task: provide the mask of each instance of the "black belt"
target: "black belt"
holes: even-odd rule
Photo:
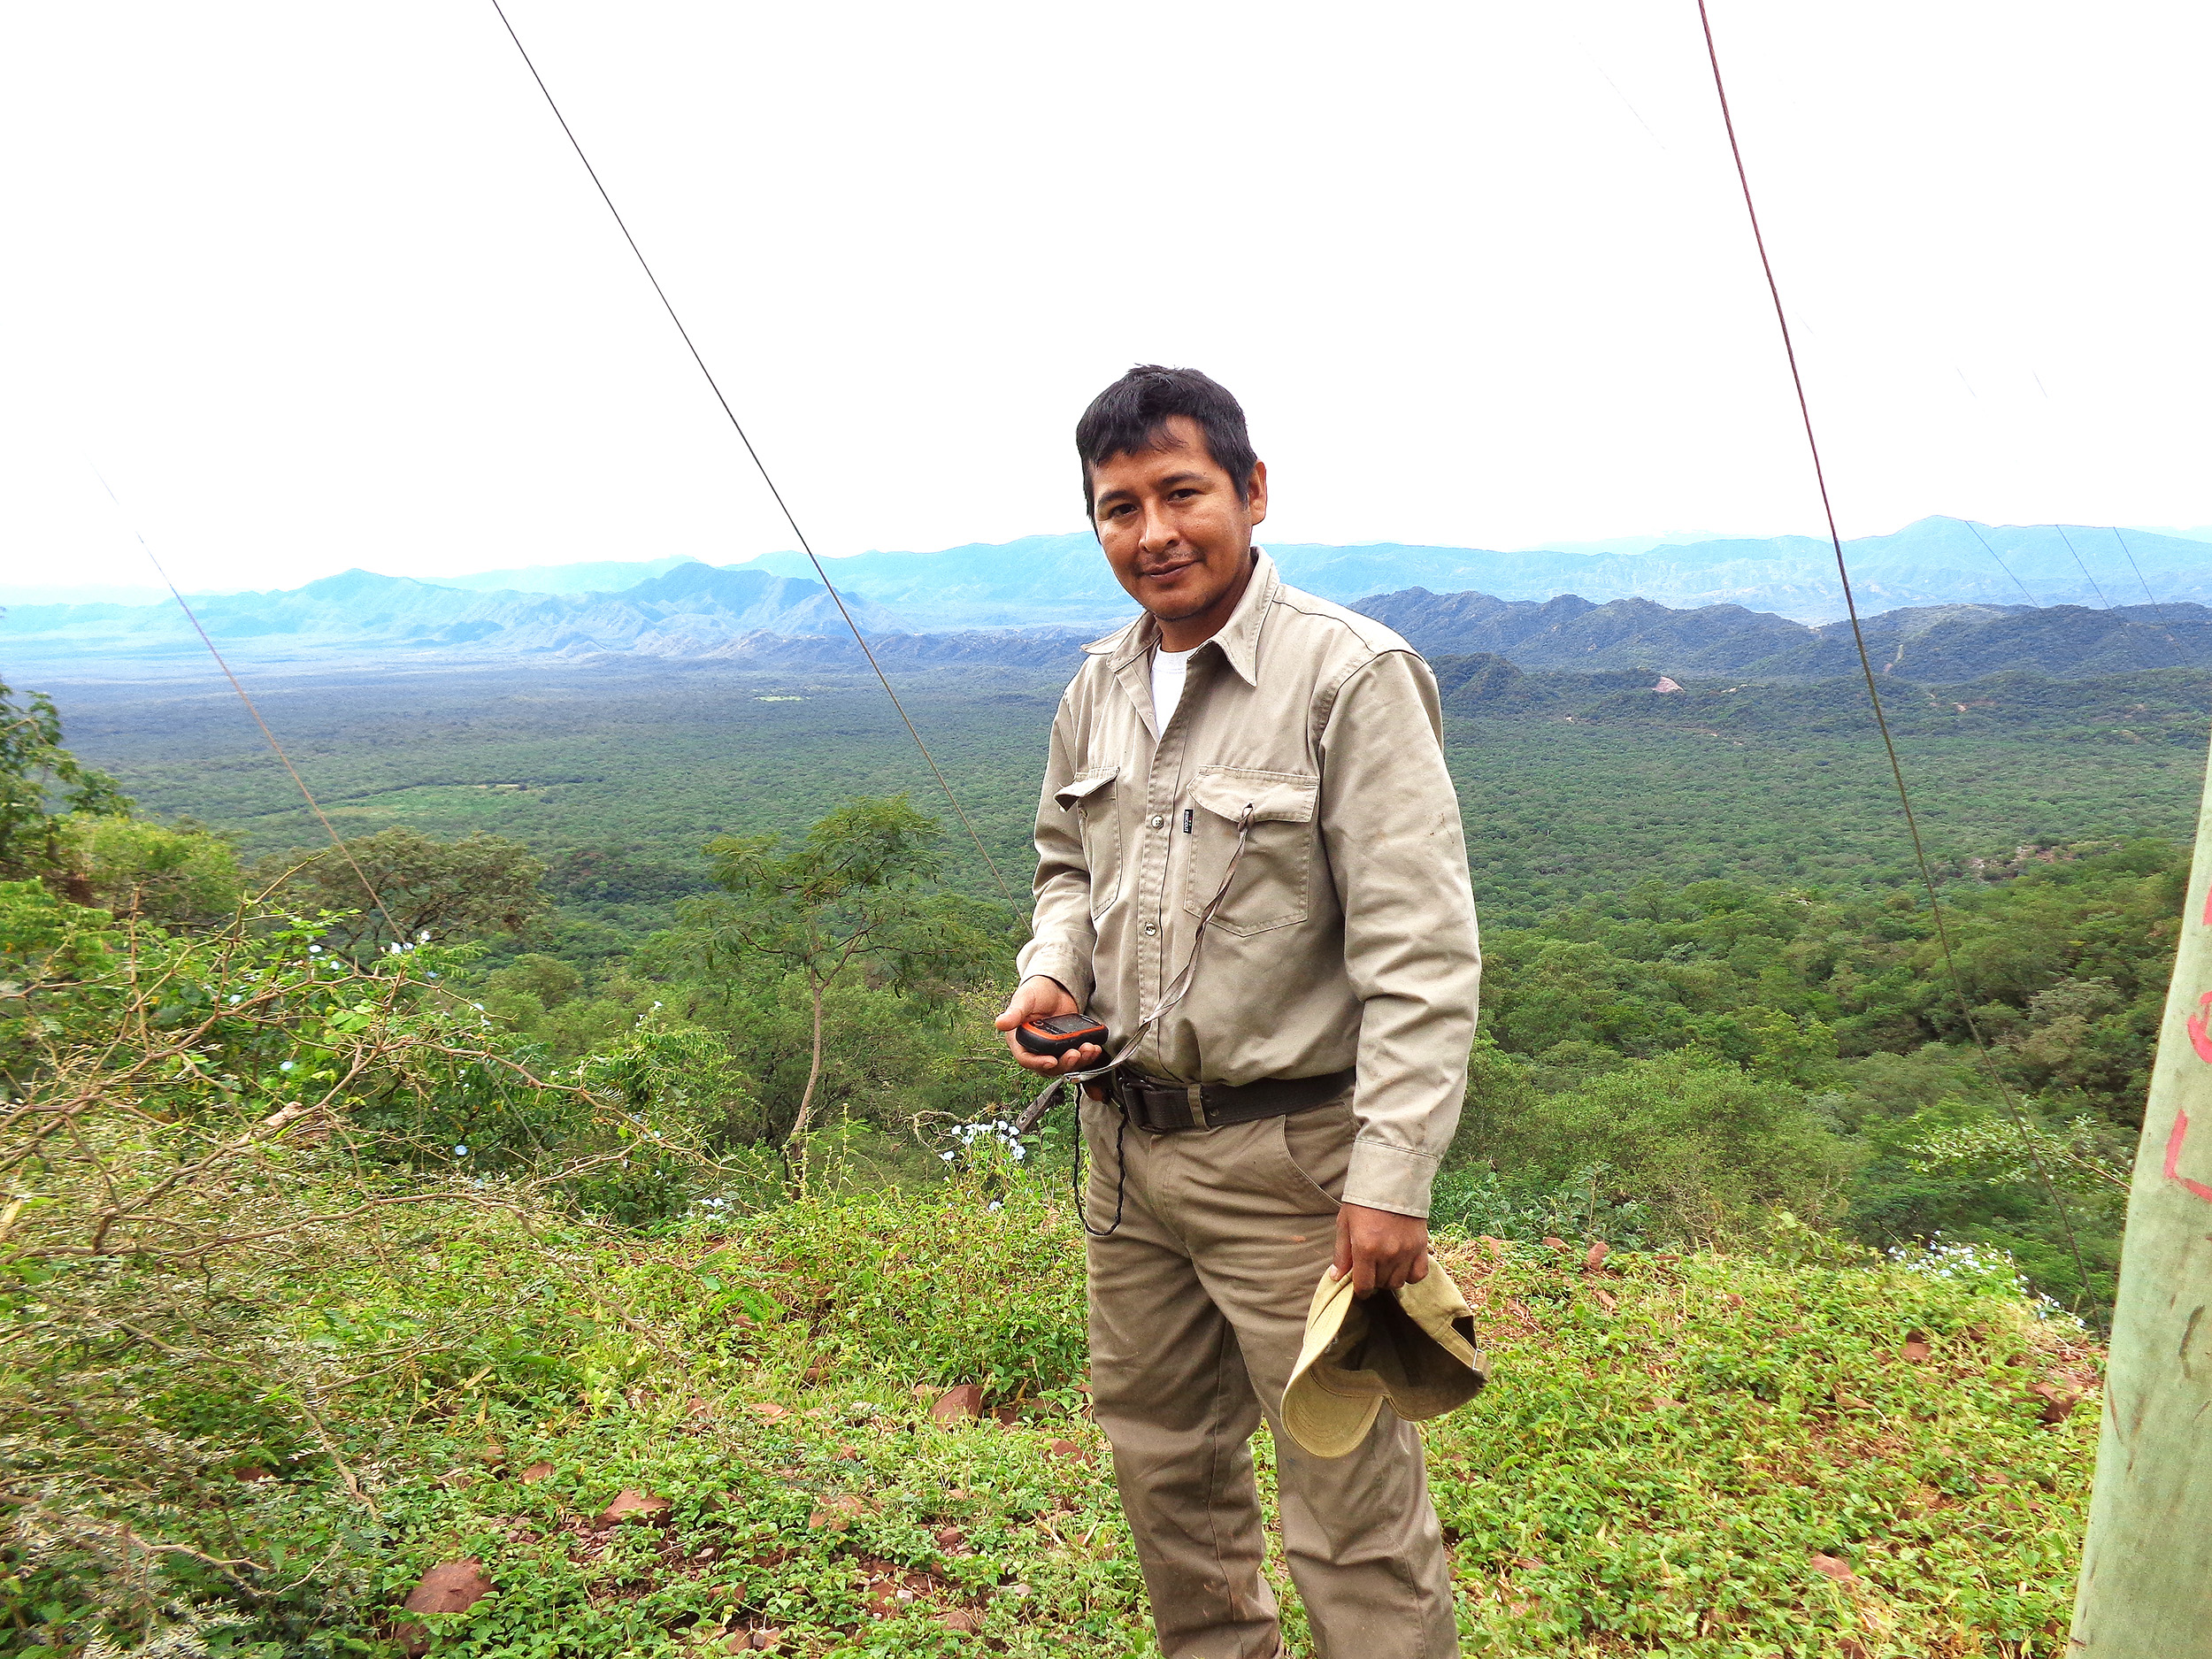
[[[1314,1077],[1263,1079],[1243,1086],[1179,1084],[1118,1069],[1104,1079],[1110,1097],[1124,1109],[1133,1126],[1155,1133],[1213,1127],[1298,1113],[1337,1099],[1355,1087],[1356,1069]]]

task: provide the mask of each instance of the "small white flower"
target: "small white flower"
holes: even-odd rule
[[[995,1200],[987,1206],[989,1211],[998,1211],[1003,1209],[1002,1202]]]
[[[465,1145],[456,1145],[453,1149],[454,1155],[457,1156],[465,1156],[469,1155],[469,1148]]]
[[[940,1154],[941,1161],[950,1162],[955,1160],[956,1156],[955,1152],[949,1150]]]
[[[321,954],[323,948],[319,945],[311,945],[308,949],[311,955]]]
[[[280,1064],[279,1067],[280,1071],[288,1071],[295,1068],[295,1062],[288,1060]]]

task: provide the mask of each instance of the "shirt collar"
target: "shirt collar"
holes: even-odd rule
[[[1262,628],[1279,579],[1272,561],[1261,547],[1253,547],[1254,568],[1236,606],[1221,629],[1206,642],[1218,647],[1225,662],[1249,684],[1256,686],[1258,647]],[[1143,613],[1124,628],[1081,648],[1089,655],[1111,655],[1110,667],[1117,672],[1150,652],[1158,637],[1158,622],[1148,613]]]

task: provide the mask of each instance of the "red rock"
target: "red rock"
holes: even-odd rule
[[[429,1569],[403,1604],[404,1610],[419,1613],[450,1613],[467,1611],[495,1588],[477,1560],[466,1559],[441,1564]]]
[[[1088,1455],[1078,1444],[1064,1439],[1055,1439],[1047,1445],[1046,1455],[1049,1457],[1060,1460],[1070,1460],[1087,1464],[1090,1462]]]
[[[963,1384],[946,1389],[931,1406],[930,1416],[935,1423],[949,1426],[957,1422],[978,1419],[983,1415],[984,1402],[983,1390],[976,1384]]]
[[[1600,1269],[1609,1252],[1609,1245],[1601,1240],[1593,1241],[1585,1257],[1584,1269],[1586,1273],[1595,1272]]]
[[[1855,1582],[1856,1576],[1848,1563],[1840,1558],[1820,1552],[1813,1552],[1809,1562],[1814,1570],[1839,1583]]]
[[[625,1488],[597,1517],[596,1525],[603,1528],[630,1521],[661,1524],[672,1506],[670,1500],[657,1494]]]
[[[1932,1348],[1924,1333],[1916,1331],[1909,1333],[1899,1351],[1900,1357],[1909,1363],[1926,1363],[1932,1357]]]
[[[2039,1414],[2040,1420],[2047,1425],[2055,1425],[2065,1420],[2080,1402],[2084,1396],[2080,1392],[2071,1391],[2047,1381],[2039,1381],[2029,1385],[2028,1392],[2042,1399],[2043,1402]]]
[[[1563,1255],[1571,1252],[1571,1247],[1563,1239],[1555,1236],[1548,1235],[1541,1240],[1546,1247]]]
[[[864,1601],[868,1610],[878,1617],[891,1617],[914,1602],[916,1592],[895,1578],[875,1580],[868,1586]]]
[[[525,1483],[533,1483],[552,1477],[556,1472],[555,1465],[549,1462],[541,1461],[529,1465],[521,1471],[518,1478]]]
[[[854,1517],[867,1513],[868,1506],[866,1501],[856,1494],[841,1494],[823,1500],[810,1515],[808,1524],[810,1528],[829,1530],[841,1532],[847,1530]]]
[[[974,1633],[981,1629],[983,1621],[980,1615],[969,1609],[946,1609],[937,1614],[936,1618],[941,1626],[950,1632],[957,1633]]]
[[[1608,1314],[1613,1313],[1617,1307],[1617,1299],[1604,1288],[1593,1286],[1590,1293],[1592,1296]]]
[[[947,1525],[937,1530],[934,1535],[934,1541],[941,1549],[947,1551],[957,1550],[964,1542],[965,1537],[964,1530],[956,1525]]]
[[[687,1402],[687,1416],[691,1421],[699,1422],[710,1421],[718,1415],[713,1404],[703,1398],[694,1397]]]
[[[440,1564],[428,1570],[403,1603],[403,1610],[421,1614],[465,1613],[495,1588],[477,1560],[469,1559]],[[407,1620],[394,1626],[393,1635],[411,1659],[419,1659],[430,1647],[430,1636],[426,1625]]]

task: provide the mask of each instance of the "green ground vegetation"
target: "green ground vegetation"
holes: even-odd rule
[[[554,842],[495,817],[365,825],[341,858],[135,816],[112,779],[57,768],[59,733],[17,770],[17,825],[0,877],[1,1491],[11,1499],[0,1644],[42,1659],[116,1652],[618,1654],[774,1645],[785,1652],[1145,1651],[1140,1592],[1083,1397],[1080,1267],[1064,1124],[1016,1151],[993,1128],[1027,1092],[989,1029],[1017,919],[982,894],[921,796],[749,797],[715,844]],[[2077,749],[2121,759],[2091,813],[2037,781],[2057,831],[2022,843],[2001,801],[1964,817],[1945,897],[1978,1046],[1947,989],[1925,904],[1885,872],[1847,882],[1657,862],[1607,887],[1571,872],[1489,927],[1486,1029],[1435,1217],[1499,1365],[1492,1392],[1429,1432],[1471,1651],[1502,1655],[2056,1655],[2093,1435],[2094,1330],[2117,1249],[2116,1179],[2141,1102],[2184,859],[2109,784],[2177,785],[2123,742]],[[1615,740],[1655,779],[1701,735],[1523,727],[1523,787],[1568,769],[1586,736]],[[437,1566],[488,1593],[448,1617],[398,1605]],[[1458,763],[1508,746],[1472,717],[1454,733]],[[967,1384],[994,1417],[941,1422],[940,1395]],[[842,778],[833,710],[815,709],[826,775]],[[370,871],[400,901],[380,914],[348,888]]]

